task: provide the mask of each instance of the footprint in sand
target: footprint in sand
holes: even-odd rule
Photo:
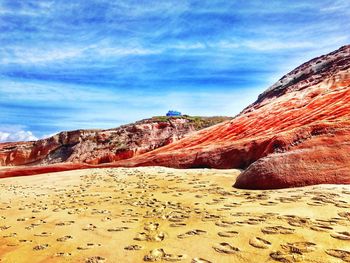
[[[216,233],[221,237],[233,237],[238,235],[239,233],[236,231],[224,231]]]
[[[267,206],[274,206],[278,204],[277,202],[269,201],[268,202],[260,203],[260,205]]]
[[[42,233],[34,234],[34,236],[41,237],[48,237],[52,235],[52,233],[48,232],[40,232]]]
[[[87,258],[85,261],[85,263],[105,263],[106,261],[107,260],[103,257],[99,256],[92,256],[94,257]]]
[[[38,245],[34,247],[33,246],[33,250],[38,251],[47,249],[49,246],[48,244],[40,244],[42,245]]]
[[[324,251],[330,256],[338,258],[345,262],[350,262],[350,251],[343,250],[337,249],[328,249]]]
[[[345,231],[343,232],[339,232],[331,234],[330,235],[334,238],[342,240],[350,240],[350,232]]]
[[[91,249],[96,247],[100,247],[102,245],[100,244],[88,243],[84,246],[80,246],[76,248],[79,250],[86,250]]]
[[[224,203],[224,207],[234,208],[242,205],[240,203],[232,202],[233,203],[225,204]]]
[[[69,235],[65,236],[55,239],[57,240],[55,241],[61,242],[65,242],[71,239],[73,239],[73,237]]]
[[[34,241],[25,239],[20,239],[19,242],[22,243],[31,243]]]
[[[35,218],[34,216],[30,217],[17,218],[17,221],[22,222],[32,219],[36,219]]]
[[[149,252],[149,254],[144,256],[144,261],[151,262],[162,260],[162,259],[165,255],[165,251],[164,250],[160,248],[161,249],[154,249]]]
[[[326,232],[330,230],[333,230],[333,228],[329,226],[325,225],[316,224],[312,226],[311,225],[310,229],[315,231],[322,232]]]
[[[186,255],[179,255],[169,254],[164,251],[164,249],[160,248],[158,249],[154,249],[150,251],[148,255],[145,255],[143,260],[147,262],[151,262],[163,260],[168,261],[180,261],[186,258]]]
[[[217,244],[213,246],[213,249],[216,251],[220,253],[229,254],[234,254],[240,251],[240,249],[236,247],[234,247],[228,243],[227,242],[224,242]]]
[[[322,202],[315,202],[317,201],[314,202],[310,203],[312,202],[308,203],[307,204],[307,205],[312,206],[325,206],[326,204]]]
[[[189,218],[189,215],[184,212],[180,211],[173,211],[167,215],[166,218],[171,222],[180,222],[184,220]]]
[[[281,202],[282,203],[292,203],[298,201],[298,198],[294,198],[282,197],[278,197],[280,198],[276,198],[276,200]]]
[[[225,207],[221,208],[216,209],[216,211],[227,211],[231,210],[231,208]]]
[[[171,227],[183,227],[187,225],[184,223],[172,223],[168,225]]]
[[[311,252],[316,250],[316,244],[311,242],[295,242],[293,243],[289,243],[283,244],[281,245],[282,249],[283,249],[292,253],[297,253],[299,254]]]
[[[347,218],[350,222],[350,212],[340,212],[337,214],[341,217]]]
[[[17,236],[17,233],[11,233],[7,235],[2,236],[4,237],[2,238],[6,238],[15,237]]]
[[[201,258],[193,258],[191,262],[192,263],[213,263],[211,261]]]
[[[135,223],[139,221],[140,220],[136,218],[132,218],[128,220],[123,220],[122,223]]]
[[[158,242],[163,241],[165,237],[165,233],[161,232],[157,233],[149,233],[141,232],[137,234],[137,235],[134,239],[134,240],[141,241],[154,241]]]
[[[341,192],[343,193],[344,194],[350,195],[350,191],[345,190]]]
[[[82,227],[82,230],[87,231],[94,231],[97,227],[96,226],[92,224],[90,224],[86,225],[83,229]]]
[[[227,228],[225,227],[233,227],[231,226],[236,225],[236,222],[234,221],[220,220],[216,222],[215,223],[216,226]]]
[[[129,251],[139,250],[143,249],[143,247],[139,245],[130,245],[123,248],[126,250],[131,250]]]
[[[186,255],[182,255],[168,254],[166,253],[162,259],[166,261],[172,261],[170,262],[179,261],[186,259]]]
[[[299,254],[293,253],[287,253],[279,251],[274,251],[269,254],[270,256],[273,260],[285,263],[302,262],[303,262],[304,256]]]
[[[262,232],[266,234],[290,234],[294,233],[295,229],[285,227],[281,226],[274,226],[270,227],[265,227],[261,229]]]
[[[219,215],[212,214],[208,214],[204,216],[204,218],[203,216],[201,220],[204,222],[211,221],[215,221],[221,218],[220,217]]]
[[[6,242],[6,246],[11,247],[15,247],[19,245],[19,244],[17,243],[21,241],[13,240],[9,240]]]
[[[310,224],[310,220],[305,218],[301,218],[297,217],[298,218],[294,218],[290,219],[287,221],[289,225],[296,227],[305,227],[309,225]]]
[[[0,230],[3,231],[8,229],[12,226],[4,225],[2,226],[0,226]]]
[[[262,238],[258,237],[254,237],[250,239],[249,242],[250,245],[256,248],[262,249],[266,249],[270,247],[271,246],[271,242],[268,241]]]
[[[256,218],[247,218],[249,219],[243,222],[250,225],[256,225],[260,224],[265,221],[266,221],[266,219]]]
[[[150,223],[146,223],[144,227],[144,230],[149,231],[154,231],[158,229],[159,225],[159,223],[155,222],[148,222]]]
[[[71,225],[75,223],[75,221],[63,221],[55,224],[57,225],[55,226],[67,226]]]
[[[123,231],[129,229],[129,227],[116,227],[114,228],[110,228],[106,230],[109,232],[118,232]]]
[[[56,253],[54,256],[59,257],[68,257],[72,255],[71,253],[61,252]]]
[[[289,225],[297,227],[304,227],[309,225],[310,223],[310,218],[305,217],[301,217],[294,215],[281,215],[283,216],[278,216],[277,218],[282,220],[286,220]]]
[[[335,206],[341,208],[350,208],[350,204],[349,204],[345,202],[346,203],[342,202],[338,202],[340,203],[336,203]]]
[[[186,238],[193,236],[206,234],[207,232],[203,230],[197,229],[193,230],[191,230],[183,234],[179,234],[177,237],[181,239]]]

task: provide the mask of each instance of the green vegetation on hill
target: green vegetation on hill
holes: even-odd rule
[[[198,130],[206,128],[222,122],[225,121],[232,119],[231,117],[221,116],[206,117],[200,116],[195,116],[183,115],[181,116],[176,117],[166,116],[156,116],[152,117],[153,122],[154,121],[161,122],[165,122],[170,121],[174,119],[185,119],[189,120],[189,124],[192,124],[196,130]]]

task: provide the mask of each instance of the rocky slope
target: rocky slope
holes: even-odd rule
[[[144,165],[160,165],[183,168],[200,167],[229,168],[241,168],[245,170],[239,177],[235,185],[240,188],[261,189],[267,189],[299,186],[324,183],[350,183],[350,46],[345,46],[327,55],[316,58],[300,66],[282,78],[260,96],[257,101],[248,107],[234,119],[198,132],[189,137],[126,162],[119,162],[119,165],[139,166]]]
[[[229,119],[228,117],[193,117],[186,116],[179,118],[155,117],[113,129],[105,130],[79,130],[67,132],[62,132],[49,138],[31,142],[26,142],[4,143],[0,144],[0,166],[25,165],[45,165],[65,162],[94,164],[107,163],[123,159],[127,159],[165,145],[178,140],[190,133],[223,121]]]
[[[118,161],[104,166],[146,166],[157,165],[180,168],[238,168],[245,169],[237,179],[235,186],[242,188],[259,189],[269,189],[300,186],[324,183],[350,183],[350,46],[345,46],[331,53],[314,59],[302,65],[289,73],[258,97],[257,101],[245,109],[233,119],[194,133],[187,137],[178,141],[127,160]],[[87,165],[74,166],[70,164],[63,166],[50,166],[41,168],[7,171],[0,172],[0,177],[39,173],[52,171],[83,168]]]

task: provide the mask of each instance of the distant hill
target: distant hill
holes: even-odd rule
[[[43,165],[66,162],[96,164],[111,162],[130,158],[176,141],[195,131],[206,128],[231,118],[227,117],[210,117],[186,116],[174,117],[158,116],[115,128],[104,130],[78,130],[65,132],[61,132],[49,138],[30,142],[22,142],[0,143],[0,166],[26,165]]]

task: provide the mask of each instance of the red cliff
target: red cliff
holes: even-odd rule
[[[130,158],[176,141],[195,131],[229,119],[228,117],[194,117],[184,116],[175,118],[161,117],[155,117],[112,129],[104,130],[79,130],[66,132],[62,132],[49,138],[30,142],[26,142],[0,143],[0,166],[36,165],[37,166],[60,163],[79,163],[96,164],[107,163]]]
[[[132,159],[128,162],[119,162],[120,165],[132,166],[149,165],[160,165],[183,168],[200,167],[227,168],[241,168],[246,170],[238,177],[235,186],[240,188],[261,189],[266,189],[301,186],[324,183],[350,183],[350,46],[345,46],[327,55],[316,58],[300,66],[282,78],[260,96],[257,101],[248,107],[234,119],[200,131],[185,139]]]

